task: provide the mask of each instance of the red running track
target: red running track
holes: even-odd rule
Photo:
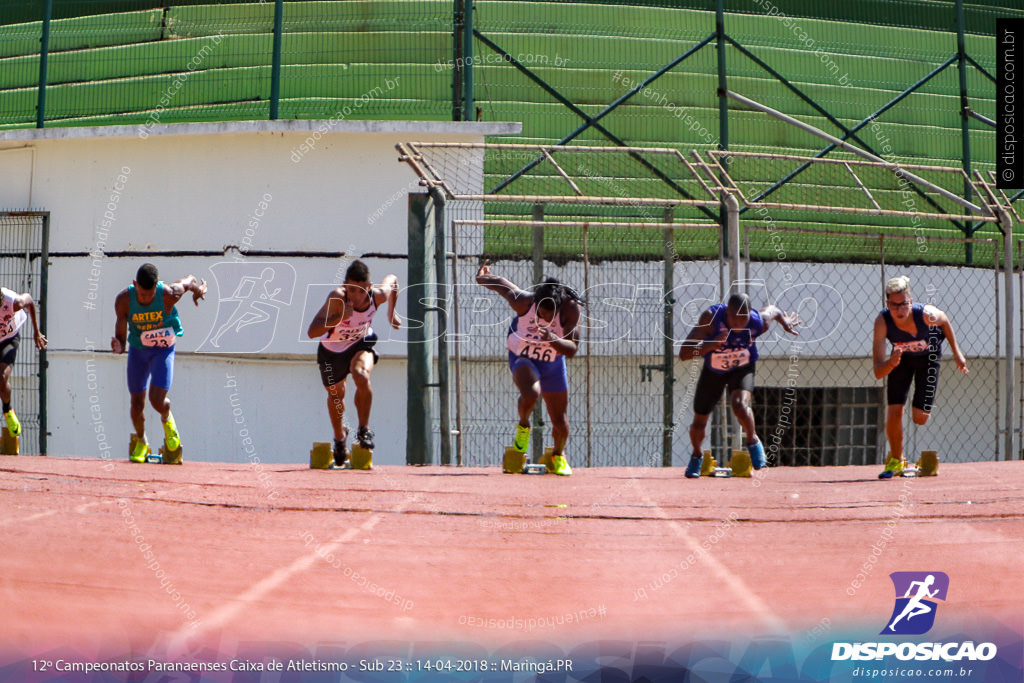
[[[882,623],[892,606],[891,571],[945,571],[950,577],[950,596],[943,609],[974,619],[995,618],[1024,634],[1024,598],[1018,588],[1024,536],[1024,462],[941,464],[939,477],[877,481],[878,467],[778,468],[757,479],[684,479],[681,469],[579,468],[572,477],[504,475],[494,469],[383,466],[372,471],[315,471],[291,465],[187,463],[180,467],[52,457],[2,457],[0,461],[0,605],[0,642],[28,654],[68,645],[85,655],[103,657],[114,643],[119,650],[276,641],[307,643],[344,640],[463,640],[494,645],[532,639],[561,642],[606,638],[691,640],[716,634],[803,634],[817,626],[866,619]]]

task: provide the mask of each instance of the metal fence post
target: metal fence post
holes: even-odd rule
[[[463,89],[463,120],[472,121],[476,120],[474,109],[473,76],[473,37],[474,27],[473,4],[474,0],[464,0],[463,71],[464,82]]]
[[[275,6],[273,36],[270,108],[270,120],[277,120],[278,116],[280,93],[282,39],[283,25],[283,0],[276,0]]]
[[[430,339],[432,339],[434,326],[427,315],[428,283],[432,281],[433,223],[433,204],[427,193],[410,192],[408,200],[408,272],[409,282],[408,315],[410,323],[421,323],[408,325],[407,402],[407,428],[406,461],[408,465],[424,465],[433,463],[433,450],[431,384],[432,364]]]
[[[451,438],[449,386],[448,331],[447,253],[445,245],[445,199],[441,190],[435,187],[430,191],[435,204],[434,218],[435,304],[430,310],[437,313],[437,383],[439,403],[440,461],[443,466],[451,464]]]
[[[46,91],[50,32],[52,13],[52,0],[44,0],[44,14],[42,28],[40,55],[39,86],[38,91],[36,128],[43,128],[45,124]]]
[[[533,411],[532,421],[533,425],[531,440],[532,462],[538,462],[544,451],[543,440],[543,411],[542,406],[543,400],[538,400]],[[533,229],[532,260],[533,264],[533,284],[535,288],[543,278],[544,240],[544,228],[536,225]],[[533,221],[544,221],[544,204],[534,204],[532,217]]]
[[[48,290],[48,264],[49,254],[48,250],[50,219],[50,214],[47,212],[42,215],[42,236],[40,274],[40,289],[41,309],[39,313],[40,332],[45,336],[47,332]],[[39,351],[39,445],[41,455],[47,455],[47,372],[48,364],[46,348]]]
[[[675,381],[674,374],[674,341],[673,314],[675,301],[673,293],[674,287],[674,265],[675,249],[673,221],[673,209],[667,208],[664,219],[668,225],[664,230],[664,257],[663,334],[663,361],[664,365],[663,380],[663,428],[662,467],[672,467],[672,449],[675,423],[674,418],[673,385]]]
[[[1003,233],[1003,244],[1005,276],[1004,289],[1005,314],[1007,321],[1005,336],[1006,399],[1005,416],[1004,460],[1012,460],[1014,455],[1013,445],[1014,441],[1013,418],[1014,392],[1015,388],[1014,375],[1013,290],[1014,286],[1013,277],[1014,260],[1013,255],[1012,220],[1008,212],[1002,207],[996,206],[995,210],[1000,220],[1000,227]]]

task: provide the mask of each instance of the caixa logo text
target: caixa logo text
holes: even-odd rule
[[[892,656],[903,661],[913,660],[920,661],[989,661],[997,655],[997,647],[992,643],[982,643],[976,645],[973,641],[940,643],[934,642],[912,643],[874,642],[858,643],[848,643],[838,642],[833,644],[831,660],[835,661],[852,660],[856,661],[879,660]]]

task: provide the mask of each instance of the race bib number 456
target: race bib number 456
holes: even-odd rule
[[[727,371],[749,364],[750,360],[750,354],[749,349],[739,349],[730,351],[712,352],[711,367],[716,370]]]
[[[520,356],[544,362],[551,362],[555,360],[557,355],[554,349],[549,346],[526,345],[521,351]]]
[[[160,329],[149,330],[141,333],[140,338],[143,345],[147,347],[166,348],[173,346],[175,344],[176,336],[173,328],[169,327],[159,328]]]

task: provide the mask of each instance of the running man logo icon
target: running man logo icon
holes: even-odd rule
[[[267,348],[273,339],[279,319],[281,309],[291,304],[296,282],[296,271],[290,264],[279,262],[220,262],[210,268],[220,294],[216,319],[211,331],[196,352],[258,353]]]
[[[895,572],[890,574],[896,594],[895,606],[887,624],[880,634],[887,635],[920,635],[930,630],[934,624],[937,608],[937,600],[946,600],[949,583],[948,575],[942,572]]]

